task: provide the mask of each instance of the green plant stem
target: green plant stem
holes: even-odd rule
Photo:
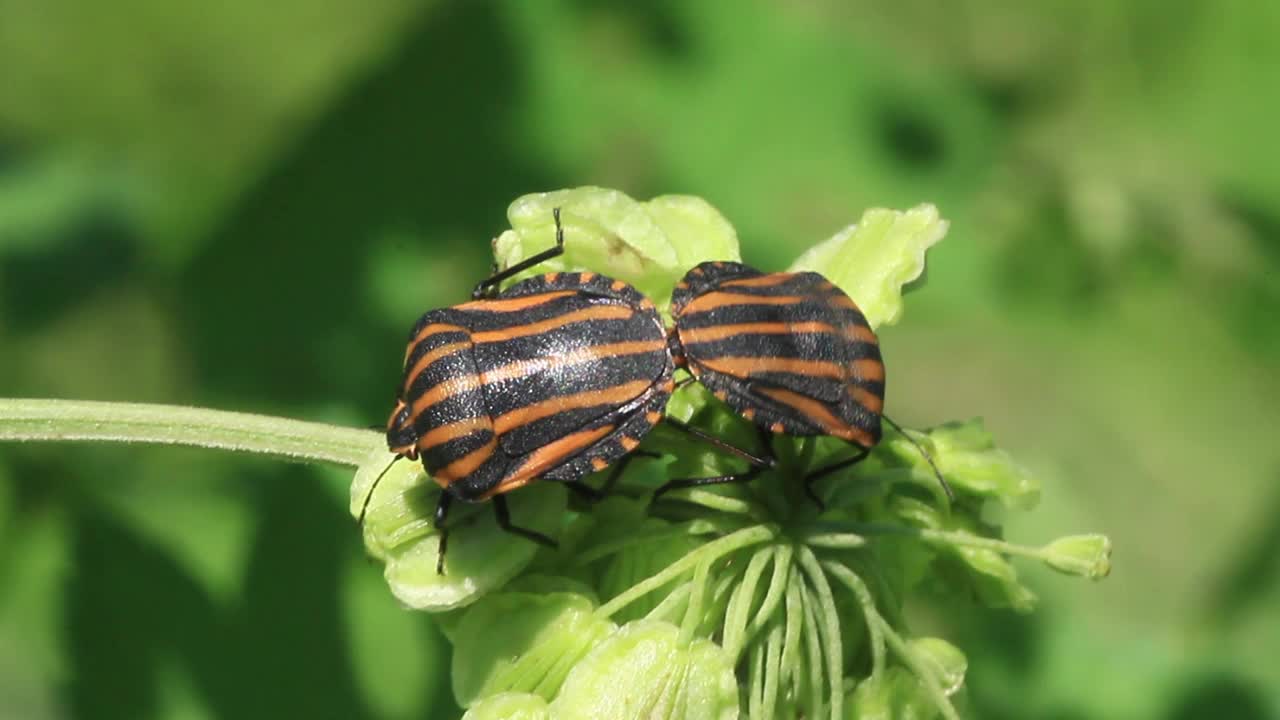
[[[842,641],[840,631],[840,617],[834,601],[834,596],[818,559],[809,547],[802,545],[798,547],[797,558],[799,566],[808,577],[809,583],[814,589],[814,598],[818,605],[815,609],[822,624],[819,627],[819,636],[823,643],[829,675],[831,715],[834,718],[843,718],[843,696],[842,685],[844,673]]]
[[[809,691],[809,709],[814,717],[818,718],[825,715],[822,699],[824,680],[824,671],[822,657],[822,640],[817,617],[816,601],[806,583],[793,583],[800,591],[800,595],[803,614],[802,630],[806,653],[805,662],[810,682]],[[832,672],[829,667],[826,672]]]
[[[900,535],[913,537],[937,545],[961,546],[993,551],[1013,556],[1019,556],[1043,561],[1047,561],[1051,555],[1041,548],[1018,545],[995,539],[983,537],[962,532],[946,531],[889,524],[856,524],[860,532],[867,535]]]
[[[754,553],[746,567],[742,581],[738,584],[729,600],[724,619],[721,643],[731,658],[736,662],[745,648],[747,640],[746,635],[751,606],[754,601],[758,584],[767,566],[776,556],[772,548],[767,547]]]
[[[377,432],[275,417],[180,406],[126,403],[37,399],[0,399],[0,441],[32,442],[45,441],[93,441],[177,445],[253,453],[306,462],[320,462],[356,468],[384,443]]]
[[[886,665],[886,656],[885,641],[880,628],[882,619],[875,604],[873,596],[864,581],[848,567],[840,563],[832,561],[822,561],[823,568],[833,577],[848,588],[855,596],[862,609],[868,633],[868,640],[871,652],[871,673],[869,679],[878,680],[884,673]]]
[[[680,627],[677,641],[680,646],[685,647],[692,641],[694,634],[702,619],[708,586],[710,579],[711,559],[709,558],[699,563],[696,567],[692,584],[690,600]]]
[[[745,634],[746,642],[750,642],[753,637],[767,625],[775,611],[780,605],[785,592],[792,563],[793,547],[789,545],[777,545],[772,548],[773,560],[773,573],[760,607],[748,625]]]
[[[759,525],[749,527],[718,539],[691,551],[668,567],[633,586],[596,610],[596,614],[602,617],[608,617],[644,595],[672,581],[704,559],[711,561],[745,547],[771,540],[778,535],[777,527],[770,525]]]

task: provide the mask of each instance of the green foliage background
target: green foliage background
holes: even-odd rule
[[[1280,4],[1183,0],[802,2],[480,2],[182,3],[0,2],[0,395],[190,403],[363,425],[380,424],[388,411],[406,329],[423,309],[455,302],[488,267],[488,240],[505,227],[505,205],[523,193],[589,183],[622,188],[637,197],[683,192],[707,197],[738,227],[747,261],[772,270],[872,207],[936,202],[953,230],[931,255],[929,285],[909,298],[905,322],[883,333],[892,415],[910,426],[981,414],[1002,445],[1045,478],[1043,508],[1011,523],[1010,537],[1034,543],[1084,528],[1109,533],[1117,548],[1112,579],[1092,587],[1024,567],[1045,602],[1033,617],[978,611],[951,597],[919,605],[920,624],[965,649],[974,709],[993,719],[1280,717],[1280,411],[1280,153],[1272,128],[1280,110]],[[445,644],[428,618],[398,610],[346,514],[346,475],[195,451],[68,446],[0,447],[0,718],[454,717]]]

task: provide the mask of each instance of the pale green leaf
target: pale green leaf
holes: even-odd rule
[[[733,720],[738,717],[738,685],[731,660],[719,646],[707,640],[696,639],[684,646],[678,640],[679,628],[666,622],[638,621],[626,625],[601,643],[574,667],[551,708],[554,717],[561,720]]]
[[[466,708],[488,696],[508,692],[534,693],[548,700],[554,697],[569,671],[596,643],[616,628],[613,623],[594,614],[595,607],[588,597],[570,593],[539,594],[520,592],[504,592],[487,596],[468,608],[453,634],[454,653],[452,677],[455,699]]]
[[[459,607],[475,600],[480,595],[503,585],[532,562],[538,546],[524,538],[503,531],[495,524],[489,504],[454,503],[448,519],[450,534],[444,574],[437,574],[438,539],[434,524],[434,512],[440,491],[414,462],[399,461],[387,469],[385,452],[362,465],[352,485],[351,512],[357,518],[369,497],[363,528],[365,544],[370,554],[386,563],[384,572],[394,594],[403,604],[416,609],[440,611]],[[510,494],[508,501],[514,523],[555,537],[567,503],[564,487],[556,483],[539,483]],[[385,470],[370,496],[376,477]]]
[[[462,720],[551,720],[552,717],[548,709],[546,701],[540,696],[528,693],[513,693],[495,695],[488,697],[468,710],[463,716]]]
[[[668,304],[675,284],[684,273],[702,260],[738,260],[737,233],[722,215],[704,200],[690,196],[667,195],[641,203],[618,191],[591,186],[521,196],[507,210],[512,229],[502,233],[494,242],[494,255],[499,267],[508,267],[555,244],[553,209],[560,208],[565,237],[565,254],[529,270],[520,277],[561,270],[589,270],[630,282],[662,309]]]
[[[901,317],[903,287],[920,277],[925,269],[925,252],[945,236],[949,224],[940,218],[934,205],[925,204],[906,211],[868,209],[857,224],[848,227],[801,255],[791,266],[791,271],[812,271],[820,273],[844,290],[858,305],[873,328],[896,323]]]

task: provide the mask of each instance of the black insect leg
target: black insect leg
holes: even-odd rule
[[[924,458],[930,466],[941,486],[949,501],[954,502],[956,498],[955,493],[950,485],[945,479],[933,458],[925,449],[923,446],[912,437],[898,424],[886,416],[882,415],[882,419],[891,426],[914,446]]]
[[[518,535],[541,545],[552,548],[558,547],[557,542],[549,537],[533,530],[512,525],[505,495],[496,495],[493,499],[496,520],[499,527],[504,531]]]
[[[772,456],[772,451],[766,443],[767,456],[762,458],[723,441],[707,433],[678,420],[669,417],[664,420],[668,426],[704,441],[725,452],[732,454],[745,460],[755,468],[768,469],[775,467],[776,461]]]
[[[564,482],[568,488],[580,497],[590,503],[598,502],[604,499],[605,494],[602,490],[597,490],[581,480]]]
[[[560,208],[553,208],[553,215],[556,232],[556,243],[553,247],[538,253],[512,266],[500,271],[495,270],[489,277],[477,284],[472,293],[472,299],[479,299],[497,296],[499,283],[521,272],[560,255],[564,252],[564,233],[560,215]]]
[[[757,431],[761,447],[766,457],[772,466],[776,466],[777,460],[773,446],[774,434],[767,429],[758,426]]]
[[[657,489],[652,497],[655,501],[662,495],[672,490],[710,485],[748,482],[766,469],[770,469],[776,466],[776,460],[773,456],[770,438],[765,431],[761,433],[762,441],[765,450],[764,457],[757,456],[734,446],[678,420],[667,418],[666,422],[670,426],[708,443],[721,450],[746,460],[752,467],[745,472],[711,477],[678,479],[669,481]]]
[[[445,526],[446,519],[453,497],[448,491],[441,491],[434,516],[434,526],[439,535],[437,565],[437,575],[444,575],[444,561],[447,548],[448,530]]]
[[[817,495],[813,488],[814,483],[818,480],[829,475],[856,464],[866,458],[871,450],[861,447],[859,452],[853,456],[836,462],[808,473],[803,480],[804,490],[807,497],[818,506],[819,510],[825,510],[825,504]]]
[[[357,522],[359,525],[363,526],[370,502],[377,487],[385,475],[396,462],[404,457],[398,454],[381,472],[374,481],[365,497]]]
[[[736,474],[696,478],[677,479],[669,481],[657,489],[652,496],[652,501],[656,501],[661,495],[673,490],[712,485],[738,483],[746,483],[753,479],[763,471],[765,467],[753,467],[745,472]]]
[[[663,456],[660,453],[643,450],[634,450],[629,454],[622,458],[615,466],[598,492],[601,498],[608,496],[621,478],[626,468],[636,457],[643,457],[653,459],[659,459]]]

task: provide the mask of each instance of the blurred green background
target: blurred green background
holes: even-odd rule
[[[872,207],[934,202],[953,223],[949,238],[931,253],[928,286],[909,297],[904,324],[883,332],[893,415],[916,426],[982,414],[1002,444],[1045,479],[1043,508],[1009,520],[1009,537],[1033,544],[1077,530],[1109,532],[1117,546],[1113,577],[1096,586],[1023,567],[1044,601],[1034,616],[978,610],[950,598],[933,599],[919,614],[968,652],[974,718],[1280,718],[1280,142],[1280,3],[1242,0],[805,2],[568,0],[541,2],[254,2],[0,1],[0,395],[187,403],[370,426],[386,418],[406,329],[423,309],[456,302],[488,267],[488,240],[505,227],[505,205],[523,193],[594,183],[641,197],[682,192],[707,197],[738,227],[748,262],[773,270]],[[347,515],[344,473],[194,451],[62,445],[0,448],[0,718],[456,717],[448,685],[448,650],[428,618],[397,609]]]

